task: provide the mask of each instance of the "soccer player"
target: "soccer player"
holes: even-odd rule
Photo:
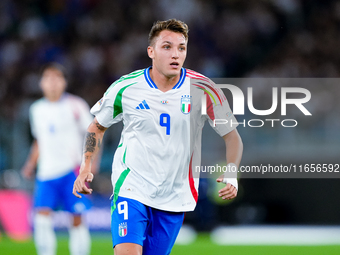
[[[182,67],[187,54],[188,26],[180,20],[172,19],[155,23],[149,34],[148,56],[152,59],[152,66],[123,76],[112,84],[90,111],[96,116],[88,129],[80,172],[74,184],[73,194],[78,197],[82,196],[78,193],[89,194],[93,191],[84,184],[92,181],[91,163],[101,144],[105,130],[113,124],[123,120],[124,126],[119,144],[115,153],[112,168],[112,181],[113,187],[111,225],[114,255],[149,255],[153,254],[161,255],[170,254],[183,221],[185,212],[194,210],[197,201],[199,177],[194,174],[195,165],[199,165],[202,127],[207,119],[213,127],[214,119],[227,119],[229,123],[236,121],[221,90],[217,89],[211,80],[200,74]],[[225,139],[227,163],[237,168],[241,160],[243,145],[235,125],[215,125],[214,130]],[[219,192],[220,199],[231,199],[237,196],[237,179],[221,176],[216,180],[227,184]],[[207,114],[202,114],[201,100],[205,96]]]
[[[53,210],[61,209],[70,212],[73,217],[72,225],[69,230],[70,238],[69,247],[71,255],[85,255],[89,254],[91,241],[88,229],[82,222],[81,213],[88,208],[89,200],[82,201],[69,194],[72,190],[76,175],[75,171],[79,168],[81,159],[82,149],[82,144],[86,130],[93,118],[89,111],[89,107],[85,101],[79,97],[65,92],[67,84],[63,67],[56,63],[50,63],[43,70],[40,84],[44,97],[38,101],[34,102],[30,108],[30,121],[32,133],[35,139],[32,145],[30,154],[22,170],[23,177],[32,178],[37,165],[36,183],[34,197],[34,206],[36,210],[34,218],[34,239],[38,255],[51,255],[56,254],[56,239],[51,216]]]

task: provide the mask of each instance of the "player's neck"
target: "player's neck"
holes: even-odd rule
[[[58,102],[62,97],[64,93],[60,95],[46,95],[46,94],[44,95],[47,100],[51,102]]]
[[[151,78],[156,85],[157,85],[158,89],[162,91],[163,92],[165,92],[172,89],[178,82],[180,78],[180,75],[177,75],[172,77],[168,77],[161,73],[156,70],[157,69],[150,68],[149,73]]]

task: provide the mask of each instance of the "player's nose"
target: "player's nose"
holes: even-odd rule
[[[176,49],[175,48],[172,52],[172,58],[177,59],[179,58],[179,51]]]

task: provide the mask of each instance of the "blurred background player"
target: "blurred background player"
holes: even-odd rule
[[[85,255],[90,253],[91,240],[88,228],[82,222],[81,213],[89,207],[89,201],[76,199],[71,193],[73,184],[80,164],[82,141],[87,128],[92,119],[87,103],[79,97],[65,92],[67,83],[63,66],[56,63],[50,63],[43,68],[40,84],[44,97],[31,105],[30,110],[30,119],[31,129],[34,139],[30,153],[22,170],[22,175],[29,179],[33,177],[35,168],[37,167],[35,191],[34,196],[34,206],[36,210],[34,218],[34,239],[37,251],[39,255],[52,255],[56,253],[56,236],[54,231],[51,213],[54,210],[61,209],[69,212],[73,215],[73,220],[69,230],[70,237],[69,248],[72,255]]]
[[[118,255],[166,255],[170,253],[183,222],[184,213],[195,209],[198,197],[198,178],[193,173],[194,166],[200,164],[202,126],[207,119],[211,125],[214,118],[227,118],[236,124],[236,120],[231,112],[227,101],[208,78],[195,72],[182,67],[186,58],[188,37],[188,27],[184,22],[174,19],[156,22],[150,31],[149,38],[148,56],[152,59],[152,67],[136,71],[122,77],[111,85],[102,98],[90,111],[96,116],[88,129],[80,172],[74,185],[73,194],[82,197],[76,192],[88,194],[93,190],[86,187],[85,182],[92,181],[91,165],[92,159],[99,149],[105,132],[111,125],[120,121],[124,122],[120,143],[115,153],[112,168],[113,197],[111,211],[111,225],[114,253]],[[235,126],[219,125],[213,128],[224,139],[227,152],[227,163],[239,165],[242,155],[243,145]],[[237,178],[225,178],[221,177],[216,180],[227,185],[219,190],[219,198],[224,199],[234,199],[237,194]],[[208,99],[208,107],[209,117],[201,115],[200,102],[205,90],[219,98],[219,102],[214,104]]]

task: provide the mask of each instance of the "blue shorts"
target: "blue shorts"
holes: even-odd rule
[[[71,173],[56,179],[45,181],[36,180],[36,183],[34,195],[34,207],[40,209],[47,208],[53,210],[60,210],[67,211],[74,214],[80,214],[91,207],[91,204],[88,198],[82,196],[82,199],[77,198],[72,194],[73,186],[76,177],[74,172]]]
[[[135,243],[143,246],[143,255],[166,255],[170,253],[184,220],[184,212],[168,212],[152,208],[132,199],[121,197],[117,197],[116,206],[111,202],[112,213],[111,214],[111,227],[113,247],[121,243]]]

